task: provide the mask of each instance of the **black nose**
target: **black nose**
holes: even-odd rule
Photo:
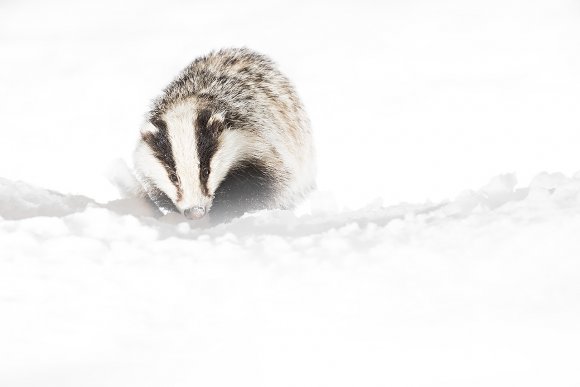
[[[184,216],[189,219],[198,219],[203,217],[204,216],[206,211],[204,207],[200,206],[196,206],[187,209],[183,211]]]

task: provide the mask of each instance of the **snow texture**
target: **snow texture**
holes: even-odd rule
[[[0,385],[7,386],[273,386],[360,386],[573,385],[578,383],[580,307],[580,243],[580,177],[542,173],[526,188],[517,188],[513,174],[497,176],[480,190],[463,192],[454,200],[435,204],[384,206],[377,203],[355,211],[328,211],[324,195],[315,196],[298,211],[262,211],[213,228],[202,227],[173,218],[127,215],[139,206],[132,200],[103,205],[87,198],[63,195],[3,179],[0,186],[0,311]]]

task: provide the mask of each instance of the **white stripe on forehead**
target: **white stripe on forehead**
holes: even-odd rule
[[[198,155],[195,122],[197,115],[196,107],[194,99],[190,99],[174,105],[161,116],[167,125],[167,132],[171,146],[177,174],[180,180],[180,185],[182,193],[182,199],[175,203],[180,210],[203,204],[206,200],[202,192],[199,179],[199,159]]]
[[[172,106],[169,110],[164,113],[162,117],[167,126],[167,131],[172,147],[174,156],[192,155],[198,158],[197,153],[195,121],[197,115],[194,100],[188,100]]]

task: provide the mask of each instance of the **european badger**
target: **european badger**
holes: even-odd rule
[[[165,213],[172,211],[179,212],[189,219],[199,219],[209,212],[211,220],[227,220],[253,210],[277,208],[290,208],[314,188],[314,154],[309,121],[301,103],[292,85],[269,58],[246,48],[238,49],[224,49],[199,58],[186,67],[155,101],[141,129],[141,137],[134,153],[134,164],[137,175],[147,195]]]

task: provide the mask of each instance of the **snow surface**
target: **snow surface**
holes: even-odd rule
[[[328,210],[328,198],[316,195],[298,211],[265,211],[247,216],[209,229],[173,219],[124,214],[137,208],[132,200],[103,205],[86,198],[62,195],[8,180],[0,180],[0,344],[0,385],[5,386],[403,386],[571,386],[580,384],[580,259],[580,178],[546,173],[538,175],[527,188],[517,188],[514,175],[501,175],[479,190],[462,192],[455,200],[435,204],[384,206],[378,203],[354,212]]]
[[[580,142],[580,7],[577,0],[262,1],[31,1],[0,1],[0,372],[0,386],[108,386],[302,386],[580,386],[580,184],[578,146]],[[128,161],[144,111],[153,97],[193,58],[215,48],[244,45],[271,55],[294,82],[312,119],[319,160],[319,191],[295,211],[265,211],[211,228],[170,215],[157,219],[144,202],[122,198],[117,189],[127,177],[122,160]],[[496,176],[481,189],[459,192]]]

